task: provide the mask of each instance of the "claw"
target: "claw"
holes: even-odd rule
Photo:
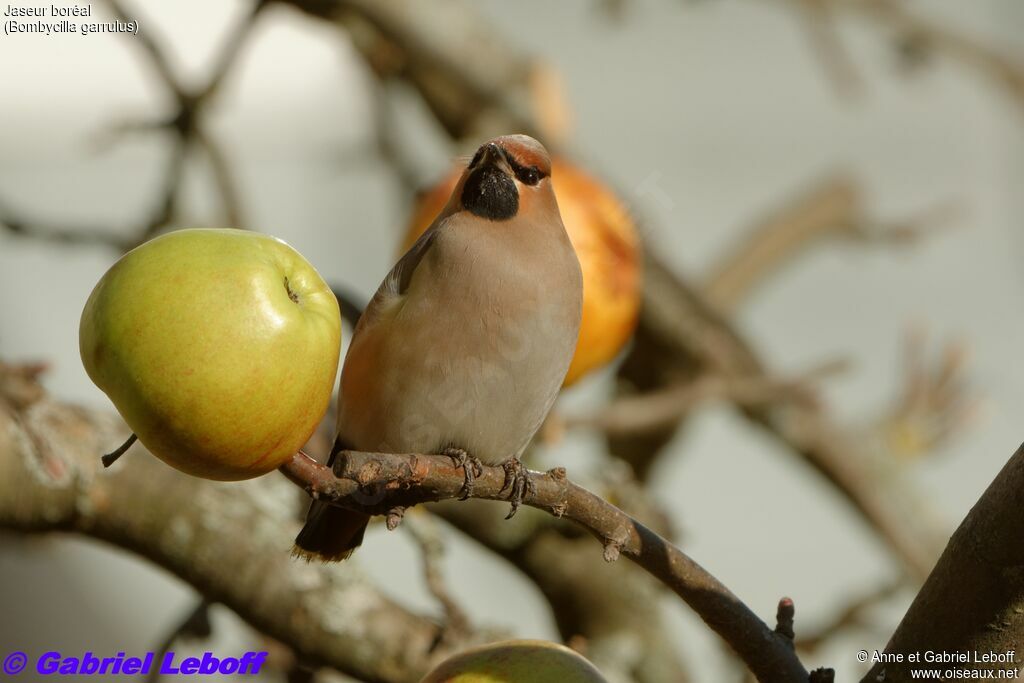
[[[483,466],[481,461],[477,458],[468,454],[464,449],[452,447],[444,449],[442,454],[451,458],[455,467],[461,467],[464,472],[464,483],[458,500],[466,500],[472,495],[475,483],[475,478],[483,474]]]
[[[510,519],[516,514],[521,503],[526,495],[534,495],[536,491],[536,485],[529,470],[524,467],[518,458],[513,457],[502,464],[505,474],[505,478],[501,491],[510,490],[509,500],[511,504],[510,510],[505,519]]]

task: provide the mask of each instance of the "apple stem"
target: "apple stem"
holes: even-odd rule
[[[113,452],[103,455],[101,459],[104,467],[106,468],[111,466],[115,462],[134,444],[137,439],[137,435],[133,432],[124,443]]]

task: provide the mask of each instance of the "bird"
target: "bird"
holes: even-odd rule
[[[583,288],[579,261],[561,219],[551,180],[551,158],[541,143],[525,134],[495,137],[477,148],[438,217],[387,274],[357,323],[343,365],[339,388],[336,438],[327,465],[348,451],[443,454],[451,457],[466,475],[461,497],[469,497],[482,464],[503,466],[513,515],[533,482],[519,459],[555,402],[573,356],[580,328]],[[313,501],[293,547],[297,556],[325,561],[345,560],[361,543],[370,518],[367,514]]]

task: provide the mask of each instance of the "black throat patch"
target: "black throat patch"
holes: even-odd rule
[[[464,183],[461,199],[462,206],[473,214],[491,220],[507,220],[517,215],[519,202],[518,192],[514,182],[509,176],[494,166],[488,165],[473,170]]]

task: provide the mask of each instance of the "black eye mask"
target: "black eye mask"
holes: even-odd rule
[[[506,174],[496,167],[488,165],[473,170],[464,183],[461,198],[462,206],[473,214],[489,220],[507,220],[517,215],[519,203],[518,191],[513,180]]]

